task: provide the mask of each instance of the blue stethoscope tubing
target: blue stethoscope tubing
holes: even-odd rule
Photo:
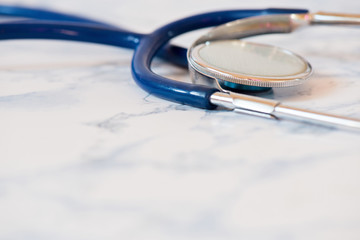
[[[182,82],[166,78],[155,73],[151,69],[151,62],[155,56],[159,56],[172,63],[182,66],[187,66],[186,49],[174,45],[166,44],[173,38],[187,32],[203,28],[215,26],[235,20],[259,15],[276,14],[307,13],[309,11],[302,9],[271,9],[216,11],[192,16],[175,21],[164,26],[149,34],[142,34],[130,31],[104,23],[76,16],[38,9],[13,6],[8,6],[0,5],[0,15],[4,16],[26,18],[26,20],[20,20],[0,23],[0,39],[50,39],[67,40],[96,43],[134,49],[134,53],[132,61],[132,74],[134,79],[139,86],[151,94],[167,100],[200,108],[211,109],[216,108],[210,101],[210,95],[219,90],[212,87],[205,86]]]

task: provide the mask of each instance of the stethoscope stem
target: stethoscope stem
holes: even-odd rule
[[[325,125],[325,126],[341,128],[345,128],[353,130],[355,129],[360,130],[360,120],[341,116],[329,114],[322,113],[308,110],[296,108],[281,104],[276,107],[274,111],[274,115],[280,119],[286,119],[312,123],[317,124]]]
[[[315,13],[309,14],[311,23],[314,24],[337,24],[356,25],[360,25],[360,15],[358,14],[343,14],[324,12],[317,12]]]
[[[242,94],[221,92],[213,93],[210,98],[211,103],[217,106],[224,107],[238,113],[243,113],[256,116],[280,120],[292,120],[320,125],[324,125],[329,127],[344,128],[360,130],[360,120],[351,118],[328,114],[307,110],[284,105],[278,101],[252,96]]]

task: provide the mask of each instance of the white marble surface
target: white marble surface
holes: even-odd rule
[[[165,101],[149,95],[138,87],[132,79],[129,67],[133,51],[90,44],[27,40],[29,41],[0,41],[0,239],[255,239],[285,240],[290,239],[360,239],[360,133],[334,130],[289,122],[278,122],[222,111],[206,111]],[[360,29],[348,28],[313,27],[288,35],[276,35],[254,38],[253,41],[272,43],[292,50],[306,57],[313,65],[316,74],[302,87],[274,91],[272,97],[295,106],[360,118]],[[258,1],[164,1],[116,1],[24,0],[20,1],[0,1],[2,3],[20,3],[32,6],[43,6],[93,17],[144,32],[148,32],[174,19],[209,10],[236,8],[301,7],[309,9],[360,13],[360,4],[358,0],[330,1]],[[156,61],[156,71],[180,80],[188,81],[187,71]],[[195,34],[176,41],[186,46],[196,38]]]

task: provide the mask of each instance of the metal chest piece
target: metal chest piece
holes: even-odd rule
[[[256,92],[268,90],[274,87],[286,87],[298,85],[310,77],[312,70],[311,65],[303,58],[287,50],[268,45],[246,42],[239,39],[251,36],[270,33],[288,33],[300,26],[315,24],[341,24],[360,25],[360,15],[351,15],[322,13],[304,14],[268,15],[233,21],[215,28],[197,40],[188,51],[187,56],[191,75],[194,83],[215,87],[221,90],[210,95],[210,103],[236,112],[275,119],[288,119],[297,121],[308,122],[325,125],[360,130],[360,120],[352,118],[317,112],[285,105],[278,101],[249,95],[243,93],[251,91]]]
[[[215,28],[197,40],[188,51],[188,59],[190,72],[194,83],[214,86],[224,91],[232,91],[236,92],[251,91],[265,91],[275,87],[286,87],[298,85],[302,83],[310,77],[312,73],[312,67],[304,58],[288,50],[273,46],[245,41],[238,39],[242,38],[265,33],[290,32],[298,26],[297,21],[288,16],[279,15],[260,18],[261,22],[256,18],[234,21]]]
[[[191,71],[193,80],[198,84],[214,85],[226,90],[255,91],[262,91],[274,87],[285,87],[298,85],[310,77],[312,70],[311,66],[303,57],[284,49],[268,45],[249,42],[238,40],[218,40],[216,41],[209,41],[195,46],[191,51],[189,58],[189,63],[191,68],[196,71]]]

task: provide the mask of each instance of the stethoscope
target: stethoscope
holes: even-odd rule
[[[44,10],[12,6],[0,6],[0,15],[10,17],[7,21],[0,23],[0,39],[57,39],[90,42],[135,49],[132,64],[132,75],[138,85],[155,96],[175,102],[205,109],[214,109],[219,106],[237,112],[276,119],[290,119],[334,126],[342,126],[354,129],[360,129],[360,120],[305,110],[284,105],[277,101],[241,93],[250,91],[255,92],[264,91],[274,87],[286,87],[300,84],[310,76],[312,72],[311,65],[303,58],[290,51],[268,45],[246,42],[238,39],[250,36],[269,33],[282,32],[289,32],[300,26],[317,23],[331,23],[360,24],[360,15],[337,15],[324,13],[310,14],[307,10],[299,9],[282,9],[238,10],[213,12],[191,16],[168,24],[149,34],[141,34],[100,22],[76,16]],[[156,55],[174,64],[185,67],[189,67],[193,82],[188,83],[172,80],[156,74],[151,69],[151,62]],[[195,42],[188,51],[184,48],[168,44],[171,39],[186,32],[213,26],[217,26]]]

